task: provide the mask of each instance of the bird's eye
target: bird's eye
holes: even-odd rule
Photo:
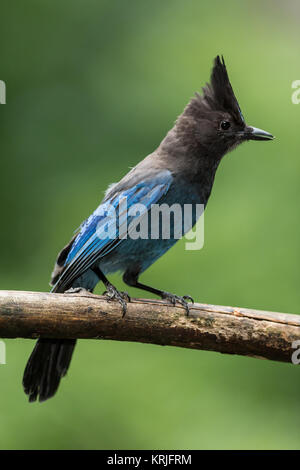
[[[231,125],[229,121],[222,121],[221,123],[221,127],[223,130],[227,130],[229,129]]]

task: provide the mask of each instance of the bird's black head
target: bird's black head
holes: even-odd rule
[[[196,94],[196,97],[192,99],[185,109],[182,115],[178,118],[177,125],[177,130],[187,145],[192,146],[196,152],[197,147],[202,153],[213,155],[217,158],[221,158],[226,153],[234,148],[241,143],[248,140],[272,140],[273,136],[267,132],[257,128],[247,125],[244,118],[230,83],[224,60],[217,56],[214,61],[210,82],[203,89],[203,95]]]

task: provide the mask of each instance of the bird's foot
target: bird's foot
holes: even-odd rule
[[[127,292],[121,292],[116,289],[113,285],[110,284],[106,286],[107,290],[102,294],[108,298],[109,302],[111,300],[115,300],[119,302],[121,304],[123,312],[122,316],[123,318],[126,314],[127,310],[127,302],[131,302],[131,299]]]
[[[172,303],[175,307],[176,303],[182,304],[181,305],[185,308],[186,312],[187,317],[188,316],[190,311],[190,304],[187,302],[190,301],[193,305],[194,303],[194,301],[192,297],[187,295],[182,296],[178,296],[174,294],[172,294],[168,292],[163,292],[161,295],[162,299],[165,299]]]

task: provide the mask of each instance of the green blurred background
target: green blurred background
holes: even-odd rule
[[[50,1],[28,0],[2,3],[1,8],[0,48],[1,52],[0,78],[7,84],[7,104],[0,107],[1,190],[1,289],[46,290],[56,254],[70,238],[73,232],[98,204],[108,184],[119,179],[142,158],[155,149],[191,96],[208,80],[214,55],[224,54],[233,86],[248,123],[271,132],[278,138],[270,143],[247,143],[225,157],[219,169],[205,219],[205,247],[199,252],[185,251],[183,242],[179,243],[143,275],[143,280],[179,294],[189,293],[198,301],[211,303],[299,313],[299,231],[300,173],[299,129],[300,107],[291,103],[291,82],[300,78],[299,35],[300,7],[297,1],[248,1],[112,0]],[[63,381],[56,397],[42,404],[28,404],[22,390],[21,379],[25,363],[33,347],[33,340],[7,340],[7,364],[0,366],[0,447],[11,449],[126,449],[300,448],[300,370],[292,365],[176,348],[106,341],[79,341],[69,374]],[[123,284],[117,275],[112,278],[119,288]]]

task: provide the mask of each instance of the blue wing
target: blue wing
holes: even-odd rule
[[[126,238],[129,234],[127,228],[130,223],[134,218],[143,216],[142,212],[134,216],[128,217],[127,210],[135,204],[142,204],[144,214],[167,193],[172,181],[172,176],[170,172],[165,170],[158,173],[150,179],[138,182],[132,187],[118,190],[118,183],[94,212],[81,226],[80,230],[73,243],[66,260],[64,269],[56,284],[55,284],[51,292],[62,292],[72,286],[72,282],[87,270],[92,267],[121,243],[126,242]],[[128,223],[122,225],[125,218]]]

